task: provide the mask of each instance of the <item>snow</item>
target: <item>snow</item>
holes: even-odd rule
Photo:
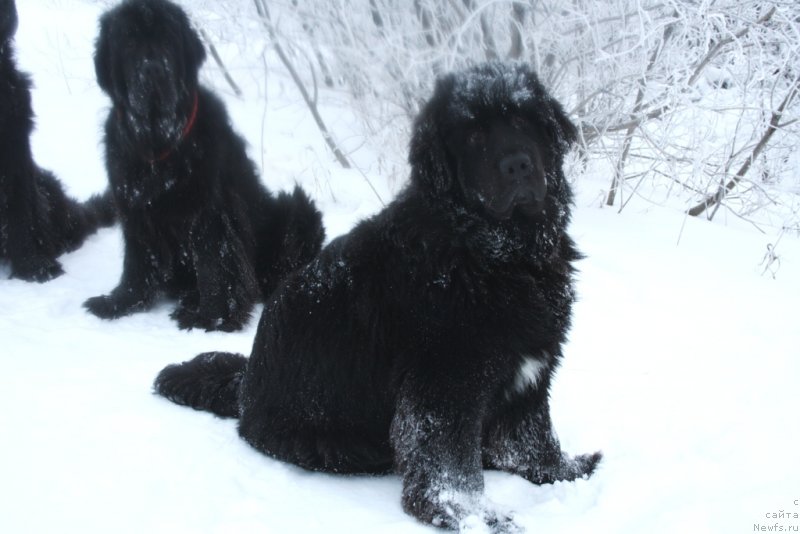
[[[800,339],[796,309],[800,286],[800,241],[786,233],[775,251],[781,260],[765,273],[760,263],[773,239],[736,220],[707,223],[666,208],[629,206],[622,214],[599,206],[606,177],[587,174],[579,180],[572,233],[587,258],[581,262],[573,328],[552,392],[552,413],[563,447],[571,453],[605,452],[599,471],[588,480],[537,487],[515,476],[486,472],[486,495],[501,510],[511,510],[526,531],[615,533],[752,532],[755,526],[781,524],[785,531],[800,526],[800,520],[780,514],[800,512],[800,465],[796,452],[800,439]],[[60,258],[67,274],[44,285],[7,280],[8,265],[0,265],[0,532],[237,533],[257,532],[392,533],[432,532],[401,511],[399,477],[344,477],[309,472],[259,455],[236,435],[235,422],[179,407],[151,394],[151,382],[162,367],[212,349],[248,353],[256,327],[255,316],[243,333],[180,332],[168,316],[170,305],[110,323],[85,313],[80,303],[114,288],[121,271],[122,240],[118,226],[92,236],[80,250]],[[324,212],[330,238],[382,207],[366,180],[370,180],[385,202],[403,181],[385,169],[401,168],[406,154],[385,154],[357,132],[356,119],[333,99],[322,111],[333,131],[352,151],[361,172],[339,169],[288,77],[269,54],[266,90],[258,35],[253,35],[249,47],[219,46],[245,96],[237,100],[212,61],[207,64],[203,78],[225,98],[236,129],[249,140],[253,160],[264,167],[264,180],[272,190],[288,190],[297,182],[307,189]],[[20,24],[17,45],[20,66],[35,77],[34,106],[39,119],[32,146],[39,164],[56,172],[70,193],[83,199],[105,187],[100,128],[109,104],[95,84],[91,54],[101,3],[73,0],[19,0]]]

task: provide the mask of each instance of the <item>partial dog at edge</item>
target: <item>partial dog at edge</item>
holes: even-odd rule
[[[151,308],[161,295],[179,299],[172,316],[181,328],[231,331],[240,329],[248,319],[255,302],[271,293],[284,275],[311,259],[319,251],[324,235],[320,214],[299,186],[292,193],[273,196],[260,182],[254,164],[247,158],[244,141],[233,131],[223,102],[198,83],[198,71],[206,56],[204,47],[183,9],[165,0],[127,0],[102,15],[95,56],[97,81],[114,103],[105,126],[106,162],[110,185],[119,210],[125,242],[125,257],[120,283],[110,294],[89,299],[84,305],[99,318],[112,319]]]
[[[562,452],[550,419],[549,390],[566,341],[574,298],[572,263],[581,257],[567,231],[573,197],[562,170],[563,157],[576,137],[575,127],[527,66],[491,63],[443,77],[415,122],[410,149],[411,183],[386,209],[330,243],[309,265],[289,276],[265,306],[250,358],[231,353],[205,353],[186,363],[166,367],[155,380],[155,392],[177,403],[239,420],[239,434],[255,448],[273,457],[310,469],[338,473],[382,473],[394,470],[403,477],[402,508],[421,521],[452,530],[479,519],[496,531],[517,531],[514,519],[496,511],[483,496],[483,468],[513,472],[538,485],[592,475],[601,457],[600,452],[572,457]]]
[[[11,277],[29,281],[44,282],[63,274],[63,268],[57,259],[60,254],[77,249],[88,236],[100,227],[113,225],[115,218],[115,209],[110,194],[92,197],[86,203],[79,203],[66,195],[59,181],[51,172],[39,168],[33,159],[30,138],[34,126],[29,77],[17,69],[12,41],[16,32],[18,21],[15,2],[11,0],[0,0],[0,259],[10,261]]]

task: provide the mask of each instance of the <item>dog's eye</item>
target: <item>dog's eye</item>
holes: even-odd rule
[[[525,130],[529,128],[531,124],[527,120],[522,117],[518,116],[512,116],[510,120],[511,125],[516,129],[521,130]]]
[[[468,144],[472,146],[476,146],[485,143],[485,136],[483,132],[479,130],[474,130],[467,133],[466,139]]]

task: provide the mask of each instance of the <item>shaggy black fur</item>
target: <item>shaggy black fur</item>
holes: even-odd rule
[[[97,227],[113,225],[115,213],[110,195],[95,196],[83,205],[66,196],[58,180],[49,172],[38,167],[33,160],[29,138],[34,127],[29,78],[16,69],[12,40],[17,28],[17,14],[14,0],[0,0],[0,259],[10,261],[11,276],[30,281],[44,282],[62,274],[63,270],[56,258],[62,253],[76,249]]]
[[[564,155],[576,135],[572,123],[527,67],[488,64],[442,78],[415,123],[410,151],[411,184],[383,211],[329,244],[312,263],[287,278],[265,306],[249,362],[242,355],[206,354],[186,363],[166,367],[155,381],[155,391],[179,404],[239,418],[239,434],[258,450],[309,469],[345,473],[379,473],[395,469],[403,478],[403,508],[423,522],[455,529],[473,513],[498,531],[514,530],[514,523],[482,504],[483,467],[516,473],[537,484],[590,476],[601,457],[600,453],[571,457],[562,452],[550,421],[548,391],[566,339],[574,297],[572,262],[580,257],[566,231],[570,217],[571,193],[561,169]]]
[[[95,57],[97,81],[115,105],[106,122],[106,159],[109,181],[120,213],[125,243],[125,259],[120,283],[109,295],[90,298],[84,305],[98,317],[111,319],[150,308],[161,294],[180,299],[172,315],[181,328],[231,331],[240,329],[248,319],[255,301],[271,292],[284,275],[311,259],[319,250],[324,237],[320,214],[299,186],[290,194],[271,195],[261,184],[253,163],[247,158],[244,142],[232,129],[222,101],[198,83],[198,71],[206,56],[203,46],[182,8],[164,0],[127,0],[102,16]]]

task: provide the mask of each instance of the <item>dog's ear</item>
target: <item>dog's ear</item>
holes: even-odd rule
[[[206,53],[205,48],[197,32],[189,25],[188,18],[186,28],[184,35],[184,49],[186,64],[191,66],[194,71],[198,71],[206,58]]]
[[[549,94],[534,72],[524,66],[527,89],[531,96],[525,106],[535,122],[544,125],[553,147],[561,154],[565,154],[577,140],[577,129],[568,116],[559,102]]]
[[[12,39],[17,29],[18,21],[16,8],[14,0],[0,0],[0,44],[4,44]]]
[[[577,142],[578,136],[578,132],[577,128],[567,115],[560,103],[550,96],[551,114],[557,130],[557,141],[565,152]]]
[[[433,96],[420,112],[413,125],[409,151],[409,162],[411,166],[411,181],[418,187],[437,195],[449,191],[453,185],[455,172],[447,152],[441,130],[441,116],[446,105],[443,95],[448,94],[452,81],[451,77],[446,77],[438,82]]]
[[[111,62],[110,58],[109,27],[110,23],[106,14],[100,18],[100,31],[95,43],[94,64],[97,83],[102,90],[109,94],[111,93]]]

